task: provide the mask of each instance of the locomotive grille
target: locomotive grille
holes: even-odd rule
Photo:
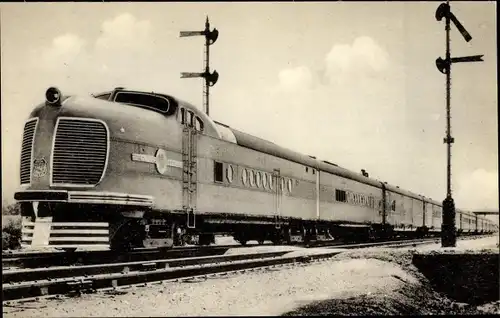
[[[97,184],[100,180],[105,170],[108,152],[108,132],[106,126],[100,121],[84,119],[66,118],[59,118],[55,135],[52,164],[52,183],[55,184],[91,186]]]
[[[31,169],[32,153],[35,129],[38,121],[38,118],[26,122],[24,129],[23,135],[21,155],[20,172],[20,178],[21,184],[29,184],[31,177]]]

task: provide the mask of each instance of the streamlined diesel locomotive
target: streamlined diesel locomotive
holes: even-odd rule
[[[20,174],[21,188],[14,197],[22,204],[22,244],[31,247],[50,246],[68,249],[92,246],[125,249],[140,247],[170,247],[178,243],[179,234],[197,235],[202,246],[214,242],[214,233],[232,233],[235,239],[243,244],[250,240],[288,243],[327,239],[359,237],[370,239],[398,235],[421,236],[440,231],[442,215],[441,203],[371,178],[365,173],[355,173],[331,163],[298,153],[216,122],[194,106],[169,95],[117,88],[112,91],[90,96],[64,96],[56,87],[47,89],[45,101],[34,108],[25,124],[22,143]],[[462,232],[492,232],[497,228],[488,220],[457,209],[457,231]]]

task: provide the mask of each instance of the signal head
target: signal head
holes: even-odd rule
[[[450,9],[449,5],[445,3],[441,3],[437,9],[436,12],[435,16],[437,21],[441,21],[443,17],[447,17],[445,16],[449,13]]]
[[[206,37],[209,41],[209,43],[210,45],[215,43],[218,37],[219,33],[219,31],[215,28],[214,27],[213,31],[209,32],[206,33]]]
[[[447,74],[449,67],[449,63],[445,60],[440,57],[436,59],[436,66],[441,73],[446,74]]]
[[[214,70],[215,71],[210,74],[210,73],[207,74],[206,79],[208,82],[209,86],[214,86],[218,80],[219,76],[218,72]]]

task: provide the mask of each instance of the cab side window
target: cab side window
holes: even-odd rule
[[[179,119],[180,123],[183,124],[186,122],[186,112],[184,108],[181,108],[179,114],[180,118]]]
[[[191,111],[187,110],[184,108],[180,108],[178,115],[178,120],[182,125],[186,124],[191,127],[195,127],[195,130],[200,132],[204,131],[204,124],[202,120],[198,117]]]
[[[200,118],[196,117],[195,120],[195,128],[197,131],[202,132],[204,128],[204,126],[203,122]]]
[[[111,93],[106,93],[104,94],[103,94],[95,96],[95,98],[105,100],[109,100]]]
[[[193,127],[194,125],[194,115],[192,111],[187,110],[186,113],[187,111],[187,118],[186,118],[188,125],[189,126]]]

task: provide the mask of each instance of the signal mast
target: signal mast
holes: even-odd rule
[[[180,31],[180,37],[198,36],[201,35],[205,36],[205,44],[204,67],[204,72],[200,73],[184,72],[181,73],[181,78],[196,78],[201,77],[205,79],[205,83],[203,91],[203,109],[206,114],[209,115],[209,88],[215,85],[218,79],[219,75],[217,71],[210,73],[209,62],[209,51],[210,45],[214,44],[217,39],[219,34],[218,30],[214,28],[213,31],[210,31],[210,25],[209,21],[208,16],[206,17],[205,28],[203,31]]]
[[[435,15],[436,20],[441,21],[444,17],[445,21],[446,51],[445,59],[440,57],[436,59],[436,66],[440,72],[446,75],[446,103],[447,123],[446,136],[442,141],[447,144],[447,195],[443,202],[442,230],[442,247],[456,247],[455,205],[452,197],[451,180],[451,146],[454,142],[454,138],[451,135],[451,67],[453,63],[472,62],[482,62],[483,55],[479,55],[459,57],[451,57],[450,40],[450,25],[452,21],[466,42],[472,41],[472,37],[451,11],[450,9],[449,0],[445,3],[441,3],[437,9]]]

